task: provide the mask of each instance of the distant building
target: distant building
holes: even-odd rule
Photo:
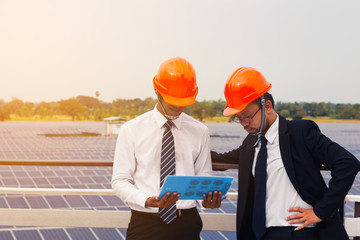
[[[105,118],[102,120],[106,122],[106,128],[105,135],[108,136],[114,135],[118,135],[121,127],[128,119],[119,117],[107,117],[109,118]]]

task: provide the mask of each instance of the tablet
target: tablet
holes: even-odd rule
[[[176,192],[180,194],[180,200],[203,200],[203,194],[208,195],[208,192],[219,191],[217,192],[222,192],[222,195],[224,198],[228,191],[231,186],[233,181],[232,177],[203,176],[202,176],[168,176],[165,181],[159,195],[159,200],[168,192],[172,193]]]

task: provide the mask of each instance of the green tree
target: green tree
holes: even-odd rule
[[[200,103],[196,103],[191,107],[190,111],[190,115],[191,115],[196,118],[200,120],[201,121],[203,121],[204,118],[209,117],[213,117],[215,115],[212,109],[211,108]]]
[[[40,116],[41,119],[43,119],[47,116],[49,116],[51,119],[54,114],[54,112],[52,108],[52,104],[48,103],[43,101],[39,104],[35,106],[35,108],[34,113]]]
[[[24,104],[24,102],[23,101],[19,99],[14,97],[14,98],[11,99],[13,100],[8,103],[9,110],[10,108],[11,113],[16,114],[20,116],[21,115],[21,111],[20,110]]]
[[[351,109],[349,105],[350,104],[338,104],[336,107],[336,118],[341,119],[351,119],[352,115]]]
[[[297,105],[296,108],[296,116],[301,116],[301,118],[305,117],[307,113],[305,109],[300,105]]]
[[[74,98],[70,98],[70,99],[60,101],[60,105],[59,107],[61,111],[68,115],[72,117],[72,121],[74,121],[76,116],[78,115],[82,115],[85,113],[86,107],[84,104],[80,103],[78,99]]]
[[[4,104],[5,105],[1,105],[0,108],[0,121],[2,121],[9,120],[10,118],[10,113],[11,113],[10,109],[8,105]]]
[[[226,102],[224,100],[218,99],[220,100],[214,101],[211,102],[211,106],[210,106],[215,114],[215,115],[220,116],[222,116],[223,111],[226,105]]]
[[[27,117],[29,117],[33,115],[34,114],[33,109],[34,111],[34,104],[32,103],[24,103],[20,109],[19,110],[20,116]]]
[[[286,118],[290,117],[290,113],[289,110],[285,109],[283,109],[282,111],[281,109],[280,115]]]
[[[82,95],[78,96],[75,98],[79,101],[78,102],[84,105],[88,108],[90,109],[91,108],[95,109],[96,108],[100,106],[102,102],[99,100],[95,98],[87,96],[80,96]]]

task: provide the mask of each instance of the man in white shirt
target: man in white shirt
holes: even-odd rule
[[[274,100],[269,92],[271,85],[260,72],[253,68],[243,67],[238,69],[230,76],[225,85],[225,97],[228,103],[223,112],[224,116],[233,116],[243,127],[249,133],[239,148],[223,154],[211,153],[213,162],[239,163],[237,218],[237,240],[322,240],[329,239],[344,240],[348,238],[339,213],[339,209],[357,174],[360,169],[360,162],[348,151],[322,134],[318,126],[311,120],[287,120],[276,113],[274,109]],[[327,186],[320,172],[322,164],[331,171],[332,178]]]
[[[132,215],[127,232],[127,239],[200,239],[200,232],[202,228],[202,221],[196,209],[197,201],[189,200],[179,200],[179,193],[168,193],[160,199],[158,197],[163,180],[170,171],[170,175],[191,176],[198,175],[207,176],[211,175],[212,169],[210,155],[210,139],[207,127],[183,112],[184,107],[192,105],[195,101],[198,91],[195,72],[191,64],[182,58],[173,58],[163,62],[153,80],[154,87],[158,98],[158,102],[154,109],[124,124],[120,130],[116,146],[113,169],[112,186],[115,193],[120,199],[130,206]],[[217,208],[221,205],[221,192],[214,191],[205,196],[202,202],[202,207]]]

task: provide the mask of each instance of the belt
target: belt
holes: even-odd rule
[[[295,230],[296,227],[290,226],[284,226],[282,227],[272,227],[266,228],[266,236],[272,238],[270,237],[274,237],[276,239],[275,237],[280,235],[285,236],[284,234],[288,234],[288,236],[302,236],[305,238],[299,238],[302,239],[314,239],[310,237],[317,236],[317,227],[306,227],[300,230],[296,231]],[[307,238],[304,237],[308,236],[307,237]]]
[[[194,208],[186,209],[179,209],[175,210],[177,211],[177,217],[182,217],[180,216],[188,214],[192,213],[197,212],[197,210],[195,206]],[[158,217],[159,219],[159,214],[157,213],[152,213],[144,212],[133,210],[131,208],[131,213],[133,214],[145,216]]]

